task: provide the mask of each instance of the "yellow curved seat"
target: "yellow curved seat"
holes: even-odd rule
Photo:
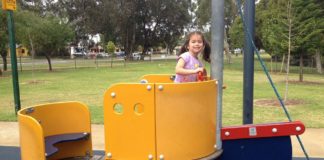
[[[68,134],[75,133],[91,133],[90,115],[90,113],[86,105],[78,102],[62,102],[60,103],[55,103],[39,105],[32,107],[24,108],[18,112],[18,117],[20,136],[20,140],[21,156],[22,160],[34,160],[57,159],[72,157],[83,156],[92,156],[92,149],[91,134],[89,136],[86,140],[74,141],[59,143],[54,146],[58,148],[58,152],[49,157],[46,157],[45,142],[45,138],[51,136]]]
[[[211,80],[202,82],[184,83],[174,83],[169,80],[170,75],[155,75],[159,77],[149,76],[143,76],[149,82],[141,84],[132,83],[128,84],[116,84],[112,86],[105,92],[104,99],[105,146],[107,159],[122,160],[126,159],[135,160],[141,160],[150,158],[157,159],[161,157],[165,159],[176,160],[199,159],[211,155],[216,151],[215,147],[216,141],[216,109],[217,85],[215,80]]]

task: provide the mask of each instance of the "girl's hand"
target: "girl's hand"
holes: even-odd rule
[[[200,67],[199,67],[195,69],[194,72],[194,73],[203,72],[204,72],[204,68]]]

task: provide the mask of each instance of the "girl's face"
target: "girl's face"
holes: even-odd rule
[[[202,36],[198,34],[194,34],[192,35],[191,36],[189,41],[188,48],[189,52],[195,55],[196,56],[202,51],[204,46]]]

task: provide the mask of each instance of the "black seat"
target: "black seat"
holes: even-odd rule
[[[45,153],[46,157],[49,157],[57,152],[58,152],[58,147],[57,149],[54,145],[58,143],[67,142],[72,141],[85,140],[89,138],[90,133],[89,133],[83,132],[85,133],[78,133],[64,134],[56,135],[45,137]]]

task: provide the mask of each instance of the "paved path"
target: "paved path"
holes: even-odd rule
[[[324,158],[324,128],[322,129],[318,129],[308,128],[305,133],[300,136],[308,153],[309,156],[313,158],[320,158],[318,157]],[[16,122],[0,122],[0,150],[2,146],[17,147],[19,146],[19,136],[18,123]],[[104,150],[104,129],[103,125],[92,125],[92,134],[93,150],[102,151]],[[298,142],[296,137],[292,137],[293,153],[293,157],[304,157],[304,155]],[[305,158],[300,158],[303,159]]]

